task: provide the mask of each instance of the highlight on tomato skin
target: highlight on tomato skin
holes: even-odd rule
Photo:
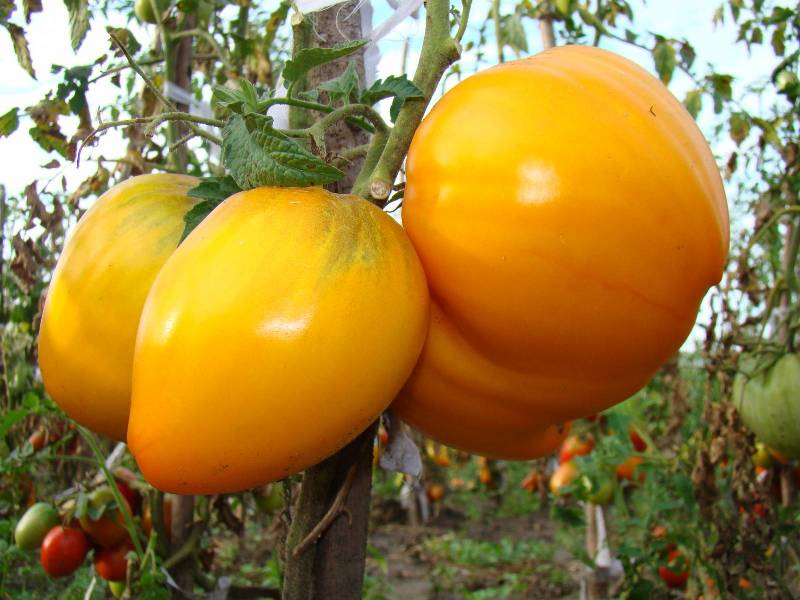
[[[503,458],[532,458],[539,448],[529,447],[523,432],[544,432],[550,426],[599,412],[633,395],[681,345],[692,328],[702,297],[722,276],[729,246],[729,220],[724,188],[714,157],[692,117],[659,81],[627,59],[596,47],[561,46],[526,59],[504,63],[462,80],[439,100],[416,131],[409,151],[402,219],[425,270],[434,303],[428,335],[419,363],[393,407],[400,416],[432,438],[458,448]],[[480,131],[480,151],[475,151],[475,134]]]

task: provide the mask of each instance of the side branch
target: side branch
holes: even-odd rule
[[[460,57],[460,45],[450,34],[449,9],[449,0],[429,0],[427,4],[426,27],[419,62],[412,82],[425,94],[423,98],[407,99],[397,118],[395,126],[389,135],[385,146],[371,177],[367,190],[361,190],[362,196],[365,192],[380,205],[384,205],[389,197],[393,183],[400,169],[414,133],[419,125],[426,109],[445,70]]]

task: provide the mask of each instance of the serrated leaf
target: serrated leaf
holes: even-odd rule
[[[183,242],[186,238],[208,215],[215,208],[220,204],[222,200],[203,200],[186,212],[183,218],[185,226],[180,239],[179,244]]]
[[[674,47],[665,40],[659,40],[654,47],[652,51],[656,70],[661,80],[665,85],[669,83],[672,77],[676,64],[676,53]]]
[[[263,119],[256,123],[248,123],[242,116],[234,115],[226,123],[222,132],[223,136],[222,151],[224,164],[238,186],[244,190],[262,186],[305,186],[331,183],[345,176],[340,170],[327,164],[290,138],[272,128],[270,119]]]
[[[32,61],[24,30],[17,25],[10,23],[5,23],[5,26],[11,37],[18,63],[32,78],[36,78],[32,63]]]
[[[702,94],[701,90],[691,90],[685,95],[684,104],[688,112],[696,119],[702,107]]]
[[[230,175],[224,177],[209,177],[203,178],[199,184],[187,193],[188,196],[205,200],[210,200],[220,202],[234,194],[242,191]]]
[[[714,105],[714,111],[716,115],[723,111],[724,102],[732,99],[732,83],[733,77],[729,75],[719,74],[715,73],[708,78],[712,86]]]
[[[42,11],[42,0],[22,0],[23,7],[23,11],[26,23],[30,25],[31,19],[31,15]]]
[[[239,85],[245,102],[248,107],[253,110],[257,110],[258,100],[258,94],[253,84],[245,77],[239,78]]]
[[[70,37],[73,50],[78,50],[82,43],[89,28],[90,10],[89,12],[88,0],[64,0],[69,13],[70,29]]]
[[[354,40],[337,44],[330,48],[305,48],[300,50],[295,57],[286,62],[283,72],[283,78],[287,81],[291,82],[296,81],[310,70],[321,65],[351,54],[357,51],[368,43],[369,40]]]
[[[0,117],[0,137],[7,137],[17,129],[19,125],[18,108],[13,108]]]
[[[359,89],[359,81],[355,61],[350,61],[346,68],[340,76],[334,79],[325,82],[319,85],[319,89],[328,93],[332,102],[340,102],[344,104],[350,103],[354,100]]]
[[[504,19],[502,33],[503,42],[507,45],[517,54],[528,51],[527,39],[525,31],[522,23],[520,14],[515,12]]]
[[[383,80],[376,80],[370,88],[362,92],[360,102],[371,105],[383,99],[394,96],[394,100],[390,109],[390,117],[393,122],[396,121],[398,115],[406,99],[413,98],[421,98],[425,96],[420,89],[409,80],[405,74],[399,77],[391,76]]]

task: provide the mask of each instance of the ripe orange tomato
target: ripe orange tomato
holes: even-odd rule
[[[588,455],[594,449],[595,441],[591,436],[583,437],[575,435],[570,435],[564,442],[561,447],[559,454],[559,463],[563,463],[569,461],[578,456]]]
[[[164,265],[151,289],[142,313],[135,353],[128,443],[145,478],[158,489],[183,494],[206,494],[238,491],[283,478],[317,463],[350,442],[385,410],[411,373],[424,341],[429,313],[429,296],[423,271],[405,231],[388,215],[362,198],[334,194],[320,188],[258,188],[228,197],[192,232]]]
[[[638,391],[680,346],[692,328],[702,297],[721,277],[728,250],[729,226],[725,195],[716,162],[694,120],[659,81],[628,60],[594,47],[562,46],[530,58],[501,64],[461,81],[436,104],[416,132],[408,156],[403,221],[426,271],[433,301],[430,330],[420,361],[394,407],[401,417],[430,436],[452,446],[502,458],[527,458],[552,450],[559,442],[552,425],[599,412]]]
[[[40,551],[40,560],[43,568],[47,574],[54,578],[63,577],[69,575],[79,568],[90,548],[89,544],[83,532],[78,529],[58,525],[51,529],[43,540]]]
[[[574,461],[567,461],[558,466],[550,478],[550,490],[555,496],[561,493],[561,488],[570,483],[578,476],[578,470]]]
[[[426,493],[427,497],[430,502],[435,503],[441,501],[445,495],[446,491],[443,485],[436,483],[430,484],[426,487]]]
[[[155,276],[177,245],[185,225],[182,217],[198,201],[185,194],[199,182],[193,177],[163,174],[136,176],[111,188],[86,212],[69,236],[54,271],[45,302],[38,345],[40,367],[46,390],[68,415],[92,430],[118,440],[125,440],[130,403],[134,344],[142,306]]]

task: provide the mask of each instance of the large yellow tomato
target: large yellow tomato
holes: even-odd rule
[[[230,196],[201,223],[167,262],[154,283],[143,312],[135,351],[129,445],[146,479],[159,489],[182,494],[202,494],[237,491],[280,479],[319,462],[348,443],[388,406],[408,377],[421,350],[427,330],[429,297],[422,267],[405,233],[390,217],[363,199],[330,193],[320,188],[260,188]]]
[[[692,118],[660,82],[628,60],[596,48],[567,46],[486,70],[459,83],[440,100],[416,132],[408,156],[403,221],[426,271],[434,307],[428,340],[419,364],[395,406],[399,414],[413,425],[445,443],[496,457],[523,458],[539,453],[542,430],[570,419],[590,415],[624,399],[640,388],[688,336],[706,290],[720,280],[727,254],[729,229],[725,195],[715,160]]]
[[[81,219],[68,239],[55,269],[48,291],[41,324],[38,347],[40,367],[46,390],[70,417],[93,430],[118,440],[125,440],[130,402],[133,350],[141,310],[150,287],[158,271],[177,246],[184,227],[183,216],[197,202],[185,194],[199,182],[193,177],[162,174],[135,177],[115,186],[102,195]]]

